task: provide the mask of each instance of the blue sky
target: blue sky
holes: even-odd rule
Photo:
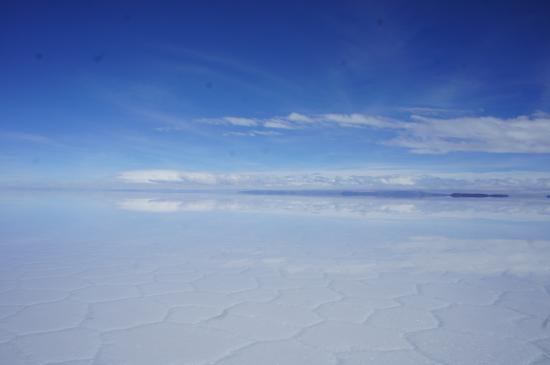
[[[23,1],[0,4],[0,184],[4,186],[120,186],[161,183],[179,186],[257,185],[268,186],[340,186],[408,188],[460,187],[466,179],[472,186],[550,189],[550,6],[541,1],[455,2],[282,1],[95,2],[48,1],[31,3]]]

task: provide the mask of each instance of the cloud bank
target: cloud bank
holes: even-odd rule
[[[550,217],[550,206],[545,201],[528,199],[522,200],[486,200],[481,205],[479,201],[468,200],[436,199],[397,199],[387,198],[343,199],[338,197],[318,196],[313,199],[302,196],[257,196],[229,194],[199,194],[187,195],[183,198],[174,197],[160,196],[121,199],[117,204],[121,209],[153,213],[194,212],[227,211],[255,213],[277,213],[350,218],[387,219],[424,219],[428,218],[487,219],[523,221],[548,221]]]
[[[272,173],[220,173],[174,170],[133,170],[121,172],[118,176],[119,180],[129,184],[140,184],[146,186],[181,187],[252,188],[299,188],[389,190],[423,190],[448,192],[473,190],[478,191],[547,191],[550,187],[550,173],[513,171],[505,173],[484,173],[480,174],[466,173],[421,173],[408,171],[366,170]]]

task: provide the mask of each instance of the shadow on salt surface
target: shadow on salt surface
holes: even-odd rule
[[[550,241],[547,236],[526,239],[531,220],[543,226],[549,207],[537,203],[461,202],[426,200],[271,198],[187,195],[184,199],[127,198],[118,203],[119,211],[101,210],[90,213],[82,205],[61,216],[52,231],[63,230],[65,237],[44,232],[27,245],[10,245],[9,237],[0,244],[0,364],[55,364],[103,365],[114,364],[192,364],[217,365],[242,364],[514,364],[544,363],[548,357],[550,301]],[[474,217],[496,219],[482,238],[470,220]],[[448,218],[454,219],[453,227],[463,232],[444,235],[435,226],[449,227]],[[518,224],[517,237],[508,237],[510,221]],[[39,227],[31,221],[26,222],[28,227]]]

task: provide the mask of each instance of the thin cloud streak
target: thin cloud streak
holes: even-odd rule
[[[24,142],[44,144],[54,144],[54,141],[48,137],[42,135],[26,133],[18,132],[0,132],[0,139],[4,139],[19,142]]]

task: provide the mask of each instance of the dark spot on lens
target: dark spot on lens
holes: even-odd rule
[[[378,27],[382,27],[384,24],[384,19],[382,18],[377,18],[376,22],[378,26]]]
[[[103,58],[104,58],[104,54],[100,54],[98,55],[97,55],[92,58],[95,63],[99,63],[102,62]]]
[[[39,52],[36,52],[34,56],[36,60],[40,60],[39,61],[43,59],[44,57],[43,53]]]
[[[213,87],[213,83],[210,81],[209,81],[205,83],[205,87],[208,89],[212,89]]]

